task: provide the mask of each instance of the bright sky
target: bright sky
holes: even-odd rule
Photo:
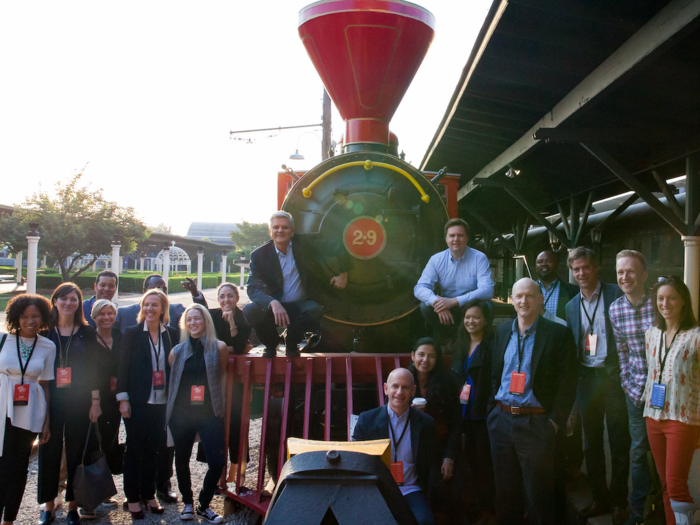
[[[254,140],[251,144],[229,138],[229,130],[312,124],[321,121],[322,84],[297,36],[298,10],[311,2],[294,0],[185,2],[179,1],[130,1],[112,2],[43,0],[37,2],[0,2],[0,204],[19,204],[41,186],[52,191],[55,181],[64,181],[87,164],[84,180],[103,190],[107,199],[132,207],[149,226],[163,222],[173,227],[173,233],[185,235],[192,221],[220,222],[265,221],[276,208],[276,177],[283,162],[297,169],[309,168],[320,162],[320,130],[293,130],[240,136]],[[397,134],[408,161],[418,165],[444,113],[488,9],[491,0],[419,0],[437,19],[437,33],[427,56],[392,121],[391,129]],[[344,127],[337,111],[333,113],[333,140],[339,140]],[[289,161],[297,145],[305,160]]]

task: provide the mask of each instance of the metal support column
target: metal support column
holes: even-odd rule
[[[693,312],[696,318],[698,317],[698,308],[700,296],[700,237],[696,236],[682,236],[684,247],[684,281],[690,292],[692,302]]]

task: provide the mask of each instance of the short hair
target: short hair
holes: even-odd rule
[[[633,258],[639,261],[644,271],[647,271],[647,264],[646,259],[642,253],[638,251],[629,249],[626,249],[619,252],[616,257],[616,262],[623,258]]]
[[[99,283],[100,278],[105,277],[114,278],[116,282],[117,286],[119,281],[118,275],[114,272],[110,270],[104,270],[100,272],[99,272],[96,278],[95,284]]]
[[[161,305],[163,311],[161,315],[161,322],[166,325],[168,325],[170,321],[169,312],[169,303],[167,295],[161,290],[157,288],[153,288],[146,291],[142,297],[140,303],[140,309],[137,318],[138,323],[144,322],[145,318],[144,309],[145,300],[150,296],[155,295],[159,298]]]
[[[580,259],[586,259],[590,263],[597,267],[597,263],[596,259],[595,252],[589,248],[582,246],[580,246],[573,249],[570,253],[567,260],[567,266],[571,269],[574,262]]]
[[[535,259],[536,260],[538,259],[540,255],[545,254],[549,254],[555,259],[558,264],[559,260],[559,254],[550,248],[547,248],[539,253]]]
[[[663,286],[670,286],[678,292],[684,302],[681,314],[679,330],[687,330],[695,326],[697,322],[692,309],[692,299],[688,288],[680,276],[661,276],[652,289],[652,301],[654,309],[655,317],[654,325],[662,330],[666,330],[666,322],[658,309],[657,300],[657,294],[659,289]]]
[[[162,275],[157,273],[152,273],[145,278],[143,282],[143,292],[145,292],[150,289],[148,288],[147,287],[147,286],[150,280],[156,278],[164,279]],[[166,285],[167,287],[167,282]]]
[[[271,226],[272,221],[277,218],[284,218],[286,219],[290,222],[292,229],[295,229],[295,223],[293,218],[291,214],[287,212],[282,210],[278,210],[271,215],[269,221],[269,226]]]
[[[459,226],[463,227],[467,236],[471,235],[470,234],[470,227],[468,223],[464,220],[460,218],[454,218],[449,220],[445,223],[444,230],[444,236],[446,236],[449,229],[454,226]]]
[[[29,306],[34,306],[39,310],[41,317],[41,325],[38,329],[43,330],[49,328],[51,304],[45,297],[39,295],[23,293],[14,297],[8,302],[5,310],[6,316],[6,325],[9,332],[14,332],[18,334],[20,329],[20,317]]]
[[[235,284],[228,282],[224,282],[219,285],[216,290],[216,291],[217,298],[222,288],[226,287],[230,287],[240,299],[240,293],[238,288]]]
[[[91,312],[91,316],[94,320],[98,316],[102,309],[106,307],[111,307],[116,314],[117,310],[117,306],[111,301],[106,299],[98,299],[93,305]]]
[[[180,334],[180,342],[184,342],[189,338],[190,334],[186,325],[186,321],[188,313],[194,310],[198,311],[202,317],[205,327],[205,332],[201,339],[206,346],[206,342],[217,341],[216,330],[213,321],[209,312],[204,306],[194,303],[187,307],[180,318],[179,322]]]
[[[83,299],[81,290],[78,286],[71,282],[65,282],[58,286],[54,291],[50,300],[52,306],[50,314],[50,327],[54,327],[58,325],[59,316],[58,311],[55,305],[55,301],[60,298],[70,295],[72,293],[76,293],[78,300],[78,306],[74,315],[74,324],[80,326],[87,325],[84,316],[82,304]]]

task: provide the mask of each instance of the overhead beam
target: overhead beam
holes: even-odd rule
[[[667,200],[671,208],[678,218],[685,221],[684,213],[683,209],[678,202],[672,190],[666,181],[656,170],[652,170],[652,174],[653,176]]]
[[[641,198],[663,219],[682,236],[686,234],[687,227],[685,223],[680,219],[637,179],[628,172],[625,168],[596,143],[582,143],[581,145],[603,164],[617,177]]]
[[[470,215],[475,219],[488,231],[494,236],[499,239],[503,246],[504,246],[515,255],[517,254],[516,248],[510,240],[505,239],[497,229],[491,225],[489,221],[485,219],[482,215],[473,209],[471,209],[465,212]]]
[[[686,162],[686,191],[685,214],[686,223],[689,225],[688,235],[696,235],[698,230],[698,226],[700,222],[700,155],[696,154],[687,157]]]
[[[656,128],[652,129],[625,128],[613,129],[580,128],[576,129],[566,129],[546,127],[537,129],[533,136],[535,139],[547,142],[558,142],[573,143],[588,142],[634,144],[653,144],[670,143],[674,144],[688,140],[688,134],[685,130]]]
[[[700,0],[672,0],[636,33],[614,52],[570,92],[518,140],[476,174],[475,178],[487,178],[497,173],[526,153],[539,142],[533,137],[538,128],[557,127],[617,81],[641,64],[649,56],[700,16]],[[457,194],[460,200],[476,188],[472,180],[463,186]],[[426,156],[421,169],[426,165],[439,141],[438,139]]]
[[[616,219],[634,203],[638,200],[639,196],[635,193],[634,193],[619,206],[599,224],[596,228],[602,231],[612,222]]]
[[[582,218],[577,231],[574,237],[573,241],[573,245],[577,246],[581,237],[583,231],[587,223],[592,206],[593,196],[593,190],[589,194],[582,216]]]

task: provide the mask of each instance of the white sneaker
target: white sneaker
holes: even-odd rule
[[[223,523],[223,517],[217,514],[210,508],[204,509],[199,505],[198,506],[196,512],[199,517],[206,520],[211,523],[218,524]]]
[[[194,518],[194,514],[193,505],[191,504],[185,504],[184,508],[180,514],[180,518],[182,521],[186,521],[193,520]]]

